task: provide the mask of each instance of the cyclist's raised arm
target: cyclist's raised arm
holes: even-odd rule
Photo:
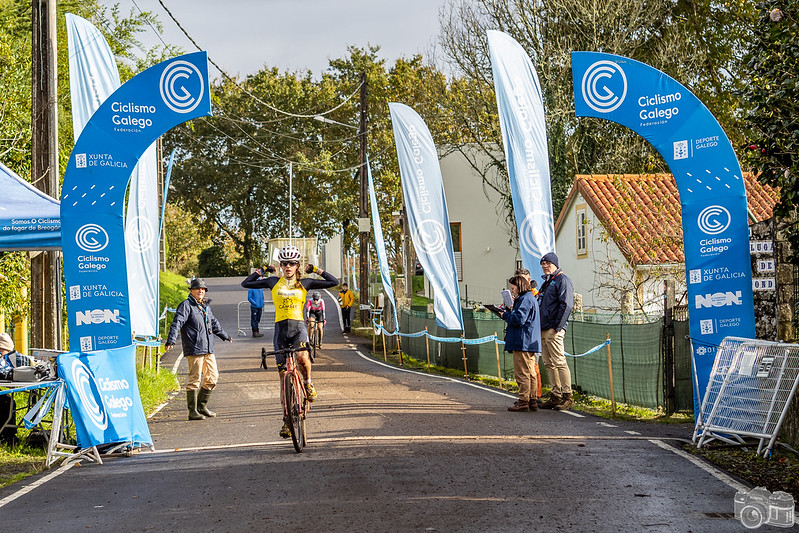
[[[271,276],[267,278],[258,279],[262,276],[261,270],[256,270],[241,282],[241,287],[249,289],[254,289],[265,288],[272,289],[276,284],[280,278],[276,276]]]
[[[327,288],[339,285],[339,280],[334,276],[328,272],[309,264],[305,271],[308,273],[314,272],[321,276],[324,279],[317,279],[303,278],[301,281],[306,290]]]

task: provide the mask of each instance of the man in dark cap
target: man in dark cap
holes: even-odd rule
[[[546,409],[569,410],[573,404],[570,371],[566,361],[564,343],[564,339],[569,317],[574,303],[574,294],[572,282],[559,267],[558,257],[553,251],[543,256],[540,263],[544,274],[544,281],[540,288],[538,297],[541,317],[542,341],[541,358],[547,369],[551,388],[550,398],[539,407]]]
[[[174,346],[179,330],[181,335],[183,351],[187,361],[189,370],[187,381],[187,404],[189,413],[188,420],[202,420],[208,417],[215,417],[215,413],[207,408],[207,403],[217,383],[218,373],[213,344],[215,335],[228,342],[232,342],[232,338],[225,332],[218,320],[214,317],[209,304],[204,298],[207,288],[203,279],[193,278],[190,285],[190,295],[177,307],[165,345],[168,351]]]

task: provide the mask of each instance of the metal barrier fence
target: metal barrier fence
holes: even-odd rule
[[[715,440],[731,444],[745,444],[745,437],[753,438],[759,441],[757,452],[766,456],[770,454],[789,405],[799,382],[799,345],[758,340],[727,337],[722,343],[718,351],[696,425],[693,439],[699,448]]]
[[[626,324],[607,324],[570,320],[565,340],[565,350],[572,354],[582,354],[603,342],[608,334],[612,340],[610,346],[615,401],[653,409],[664,406],[664,359],[662,351],[663,320],[648,323]],[[467,374],[499,375],[504,380],[513,380],[513,354],[501,351],[498,360],[494,343],[460,345],[461,333],[438,327],[432,314],[416,309],[400,309],[400,332],[407,333],[429,331],[429,338],[446,338],[447,342],[429,341],[423,336],[402,338],[402,352],[424,361],[429,348],[431,363],[450,368],[464,368],[464,351]],[[585,393],[610,399],[610,381],[606,354],[604,350],[596,354],[578,358],[572,357],[566,358],[572,373],[572,383]],[[693,408],[693,395],[690,356],[690,344],[686,338],[688,333],[687,322],[677,321],[675,325],[674,387],[676,410],[690,412]],[[495,335],[500,339],[504,338],[504,322],[490,313],[464,309],[464,339],[478,339]],[[541,366],[543,383],[548,385],[548,375]]]

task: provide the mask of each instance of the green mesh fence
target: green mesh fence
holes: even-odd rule
[[[573,354],[582,354],[605,341],[607,333],[611,339],[610,347],[615,399],[619,402],[655,409],[663,405],[662,322],[630,324],[608,324],[571,320],[565,339],[566,352]],[[567,357],[573,383],[586,393],[609,399],[610,395],[607,348],[584,357]],[[675,389],[677,410],[693,410],[693,396],[690,357],[690,345],[687,339],[687,321],[675,321]],[[499,345],[499,366],[494,342],[478,345],[465,345],[468,372],[492,376],[501,375],[504,380],[514,379],[512,354],[504,352],[503,345]],[[426,361],[428,350],[431,364],[460,369],[464,368],[462,345],[458,343],[441,343],[424,337],[412,338],[402,337],[402,350],[421,361]],[[464,308],[464,336],[469,339],[484,337],[496,333],[500,339],[504,338],[504,321],[487,312],[476,312]],[[442,337],[460,337],[460,332],[444,330],[436,325],[434,316],[425,311],[402,309],[400,316],[400,329],[404,334],[424,331],[426,326],[431,335]],[[545,368],[541,363],[543,382],[546,386],[549,380]]]
[[[611,339],[610,350],[615,401],[654,409],[662,405],[663,391],[663,383],[660,345],[661,323],[657,322],[646,324],[598,324],[582,322],[571,322],[567,331],[565,342],[567,352],[574,354],[584,353],[604,340],[609,333]],[[572,372],[572,381],[584,392],[605,398],[610,398],[610,376],[607,359],[607,349],[582,357],[566,357]]]

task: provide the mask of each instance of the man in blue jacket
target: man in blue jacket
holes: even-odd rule
[[[213,344],[215,335],[228,342],[232,342],[232,338],[225,332],[218,320],[214,317],[210,307],[204,298],[207,288],[204,279],[191,279],[189,296],[177,307],[165,345],[167,351],[173,347],[177,339],[178,331],[181,335],[183,351],[186,358],[189,370],[187,381],[187,404],[189,413],[188,420],[202,420],[208,417],[213,417],[217,414],[207,408],[207,403],[218,381],[218,373]]]
[[[255,338],[264,336],[259,330],[259,325],[262,315],[263,308],[265,304],[263,289],[251,289],[248,290],[248,300],[250,304],[251,312],[251,324],[252,336]],[[263,271],[266,271],[266,266],[262,267]]]
[[[573,404],[570,371],[566,361],[564,343],[564,339],[569,317],[573,307],[574,295],[572,282],[560,269],[557,255],[551,252],[544,255],[541,260],[544,281],[538,294],[541,319],[542,360],[547,369],[551,388],[550,398],[539,407],[546,409],[569,410]]]

